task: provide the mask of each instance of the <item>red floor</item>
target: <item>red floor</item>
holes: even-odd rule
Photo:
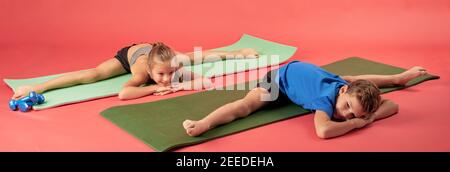
[[[400,112],[395,116],[379,121],[363,129],[338,138],[323,140],[315,137],[312,114],[272,124],[200,144],[183,148],[176,151],[406,151],[450,151],[450,119],[448,102],[450,102],[450,47],[450,1],[407,0],[347,1],[281,1],[277,3],[270,1],[242,2],[238,0],[216,1],[132,1],[95,1],[85,0],[74,2],[53,0],[23,1],[0,1],[0,78],[26,78],[66,72],[93,67],[103,61],[114,56],[117,50],[123,46],[136,42],[151,41],[163,41],[180,51],[192,51],[194,46],[202,46],[206,49],[218,47],[232,43],[245,33],[299,47],[293,58],[321,65],[352,56],[358,56],[406,68],[419,64],[434,74],[440,75],[442,79],[430,81],[402,91],[392,92],[384,96],[400,104]],[[0,151],[154,151],[143,143],[100,116],[99,112],[111,106],[153,101],[190,93],[183,92],[161,97],[150,96],[136,100],[120,101],[115,97],[107,98],[40,111],[24,113],[10,111],[6,105],[13,92],[2,82],[0,88],[0,118]]]

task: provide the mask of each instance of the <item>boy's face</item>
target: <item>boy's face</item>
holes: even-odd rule
[[[342,120],[346,120],[354,118],[365,118],[366,112],[363,111],[363,108],[357,98],[351,94],[345,93],[347,91],[348,87],[346,84],[345,86],[341,87],[339,91],[339,95],[336,102],[335,110],[333,116],[334,118]]]

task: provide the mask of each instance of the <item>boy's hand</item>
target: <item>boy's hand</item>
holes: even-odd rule
[[[364,119],[362,118],[354,118],[350,119],[350,120],[352,124],[353,124],[355,128],[361,128],[373,122],[373,118]]]
[[[21,86],[17,89],[12,97],[12,99],[16,99],[15,100],[28,96],[31,91],[33,91],[33,87],[31,86],[25,85],[27,86]]]

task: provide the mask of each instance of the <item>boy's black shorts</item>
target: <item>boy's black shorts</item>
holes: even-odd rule
[[[271,104],[285,104],[291,102],[289,98],[280,90],[278,85],[275,81],[278,71],[278,69],[277,69],[267,72],[267,74],[263,77],[262,81],[258,81],[257,86],[258,87],[266,89],[269,93],[270,94],[270,98]]]

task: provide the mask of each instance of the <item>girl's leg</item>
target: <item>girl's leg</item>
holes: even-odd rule
[[[46,91],[58,88],[62,88],[80,84],[84,84],[91,83],[101,80],[109,78],[115,76],[126,73],[126,71],[118,60],[113,58],[102,63],[95,68],[84,70],[79,71],[71,72],[59,77],[37,85],[31,86],[22,86],[17,89],[14,94],[13,99],[18,99],[28,95],[29,91],[35,91],[38,93],[42,93]]]
[[[211,62],[226,59],[245,58],[257,58],[259,53],[255,50],[251,48],[244,48],[234,51],[226,51],[210,50],[202,51],[201,53],[202,61],[200,62]],[[185,53],[189,58],[192,64],[200,63],[197,61],[199,60],[195,60],[195,52],[188,52],[190,53]]]
[[[342,76],[343,79],[349,82],[352,82],[359,79],[363,79],[368,80],[374,83],[379,87],[391,86],[396,85],[404,85],[411,80],[415,78],[423,75],[426,74],[426,69],[423,69],[425,68],[419,66],[415,66],[404,72],[399,74],[391,75],[368,75],[348,76]]]
[[[185,120],[183,123],[184,128],[185,128],[188,135],[193,136],[197,136],[205,132],[210,129],[222,124],[228,123],[238,118],[242,118],[247,116],[251,113],[269,103],[268,101],[261,101],[261,95],[270,93],[266,89],[258,87],[250,91],[244,98],[225,105],[217,109],[202,119],[198,121],[190,120]]]

